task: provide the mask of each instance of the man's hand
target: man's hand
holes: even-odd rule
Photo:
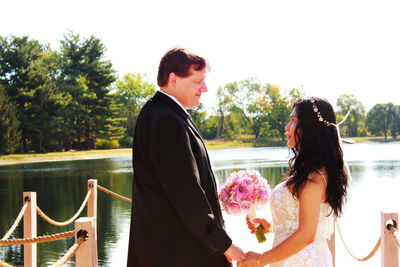
[[[239,262],[245,258],[245,253],[238,247],[232,244],[224,254],[228,261],[231,262],[234,260],[235,261]]]

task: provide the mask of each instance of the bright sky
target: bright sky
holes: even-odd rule
[[[248,0],[244,1],[228,0],[132,0],[128,1],[118,0],[109,1],[75,0],[8,0],[1,3],[0,35],[5,36],[12,34],[18,36],[26,35],[44,44],[49,43],[53,49],[58,49],[59,42],[70,29],[86,38],[92,34],[101,39],[107,49],[107,55],[120,76],[130,72],[148,73],[151,83],[156,84],[156,73],[160,58],[168,48],[178,45],[186,47],[206,57],[212,65],[207,80],[209,92],[202,100],[209,109],[214,103],[216,89],[226,83],[252,77],[258,78],[261,82],[275,84],[287,89],[303,87],[306,94],[325,97],[335,106],[337,97],[345,93],[354,94],[369,110],[374,104],[391,102],[400,105],[400,2],[381,0],[374,1],[364,0],[307,1],[297,0],[288,1],[282,0]]]

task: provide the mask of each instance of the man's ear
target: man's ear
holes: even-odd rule
[[[176,77],[175,73],[171,72],[169,75],[169,82],[174,88],[176,84]]]

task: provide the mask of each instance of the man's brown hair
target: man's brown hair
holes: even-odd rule
[[[184,48],[172,48],[163,56],[160,62],[157,79],[157,82],[160,88],[167,85],[169,76],[171,72],[175,73],[178,77],[186,77],[190,75],[190,69],[192,68],[197,71],[202,70],[206,67],[208,67],[207,61],[203,58],[197,55],[196,55]]]

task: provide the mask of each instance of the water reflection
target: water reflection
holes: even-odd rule
[[[270,167],[256,168],[248,167],[250,168],[245,167],[241,167],[222,169],[214,171],[215,176],[217,180],[217,183],[220,185],[230,176],[232,172],[234,172],[238,171],[242,169],[247,169],[251,168],[251,169],[259,171],[262,176],[267,179],[272,189],[274,187],[281,181],[281,179],[288,170],[288,168],[283,166],[279,167],[278,166],[276,167]]]
[[[0,208],[1,212],[0,223],[0,234],[5,233],[12,224],[22,206],[22,192],[27,191],[37,192],[37,202],[39,207],[51,218],[57,221],[64,221],[73,216],[80,206],[87,193],[87,179],[97,179],[99,184],[105,187],[110,188],[124,196],[131,197],[132,170],[129,158],[110,159],[79,161],[41,163],[0,167]],[[111,244],[116,244],[120,236],[129,227],[130,215],[130,203],[126,203],[103,193],[98,192],[98,232],[103,234],[98,236],[99,266],[106,266],[110,264],[110,251],[115,250]],[[73,243],[74,239],[66,239],[58,241],[38,244],[38,265],[55,263]],[[23,265],[23,251],[22,246],[0,247],[0,258],[15,265]],[[73,224],[63,227],[52,226],[39,217],[37,231],[39,235],[49,234],[73,230]],[[22,222],[21,222],[12,238],[23,237]],[[82,215],[87,214],[84,209]],[[70,266],[74,264],[72,259]]]
[[[0,167],[0,237],[8,231],[22,206],[22,192],[27,191],[37,192],[37,204],[50,217],[58,221],[66,221],[77,211],[86,195],[88,179],[97,179],[99,184],[129,198],[131,197],[132,169],[130,157],[119,158],[62,162],[40,163]],[[400,143],[375,145],[365,144],[348,145],[343,148],[353,176],[344,216],[341,220],[343,231],[349,242],[349,245],[357,255],[364,256],[371,250],[380,234],[380,211],[385,210],[399,212],[400,195],[397,190],[400,186]],[[98,191],[98,244],[99,266],[125,266],[129,233],[130,213],[131,204]],[[255,169],[268,179],[271,187],[275,186],[287,171],[288,150],[284,148],[254,148],[211,151],[210,156],[217,183],[221,184],[232,172],[242,169]],[[263,251],[269,248],[272,237],[268,237],[270,241],[261,246],[248,234],[243,217],[224,215],[228,230],[234,241],[246,250]],[[53,263],[60,258],[73,243],[73,238],[64,240],[38,244],[38,266]],[[337,237],[337,266],[380,266],[379,252],[371,261],[359,263],[350,258]],[[0,246],[0,258],[14,265],[23,265],[23,253],[22,246]],[[72,230],[74,226],[55,227],[38,217],[38,235],[50,234]],[[19,238],[23,236],[22,223],[11,238]],[[267,208],[259,214],[268,216]],[[74,258],[68,265],[74,266]],[[87,213],[84,209],[82,216]]]

